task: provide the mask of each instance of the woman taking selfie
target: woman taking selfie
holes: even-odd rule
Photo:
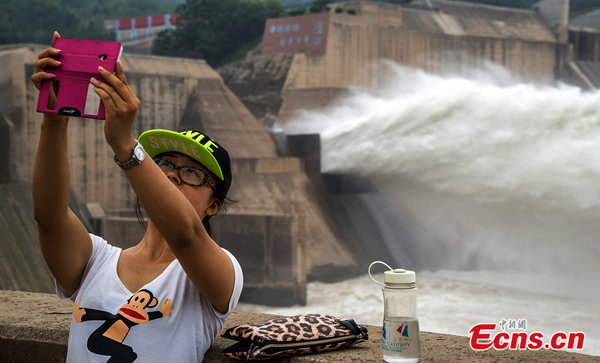
[[[201,362],[228,315],[235,309],[242,289],[242,271],[236,259],[212,239],[208,220],[223,206],[231,181],[230,161],[227,151],[209,136],[197,131],[175,132],[163,130],[151,130],[143,133],[137,141],[132,134],[132,128],[140,103],[125,77],[119,62],[114,75],[100,67],[99,72],[106,81],[90,80],[105,107],[104,137],[114,152],[115,172],[123,172],[148,215],[148,227],[141,241],[133,247],[124,250],[110,245],[100,237],[89,234],[69,207],[70,175],[67,134],[68,117],[44,113],[34,168],[33,183],[34,214],[38,225],[41,248],[46,262],[55,279],[58,297],[74,301],[67,362]],[[39,90],[42,81],[54,78],[45,70],[61,66],[55,59],[61,52],[51,46],[40,53],[32,81]],[[52,43],[61,36],[55,32]]]

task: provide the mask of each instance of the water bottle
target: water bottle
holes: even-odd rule
[[[393,269],[388,265],[380,261],[375,261],[369,267],[369,274],[374,281],[383,286],[384,311],[382,352],[385,362],[397,362],[410,363],[419,362],[421,357],[419,323],[417,317],[417,306],[416,302],[417,292],[415,271],[400,269]],[[377,263],[383,264],[390,269],[384,272],[384,284],[372,278],[370,271],[372,266]]]

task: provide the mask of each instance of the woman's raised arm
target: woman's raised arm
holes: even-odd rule
[[[207,233],[198,212],[187,198],[150,158],[146,158],[142,163],[124,172],[148,215],[180,263],[187,275],[198,289],[213,305],[219,312],[227,312],[230,298],[234,289],[235,275],[233,264],[228,256]],[[123,72],[122,65],[118,62],[115,75],[103,70],[99,71],[107,83],[92,81],[106,108],[105,137],[118,159],[122,162],[130,159],[136,142],[132,135],[132,127],[140,102],[128,83]],[[219,207],[211,203],[206,206],[208,213],[214,213]]]
[[[69,296],[79,288],[85,267],[91,254],[92,248],[91,238],[83,225],[68,206],[70,190],[70,172],[68,152],[67,126],[69,121],[68,117],[45,113],[41,126],[41,134],[36,155],[33,174],[32,189],[34,209],[34,217],[37,222],[42,253],[49,268],[58,283]],[[54,76],[44,71],[49,67],[59,67],[60,63],[53,58],[60,54],[59,50],[50,47],[40,53],[36,65],[36,73],[30,78],[39,90],[42,80],[50,80]],[[55,31],[51,46],[60,36]]]

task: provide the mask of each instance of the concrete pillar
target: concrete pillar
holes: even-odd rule
[[[8,183],[14,180],[12,176],[14,174],[12,162],[13,156],[12,133],[12,125],[9,120],[2,115],[0,115],[0,183]]]
[[[549,27],[553,32],[559,42],[564,43],[568,42],[569,5],[569,0],[542,0],[532,5],[532,9],[536,10]]]
[[[137,39],[136,32],[136,19],[134,18],[132,18],[131,25],[131,32],[132,30],[131,40],[135,40]]]

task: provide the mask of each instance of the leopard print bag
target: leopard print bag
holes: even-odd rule
[[[351,319],[339,319],[333,316],[317,314],[305,314],[240,325],[226,330],[222,336],[239,342],[222,351],[223,355],[240,360],[261,360],[321,352],[339,349],[368,340],[368,332],[366,328],[358,325]]]

